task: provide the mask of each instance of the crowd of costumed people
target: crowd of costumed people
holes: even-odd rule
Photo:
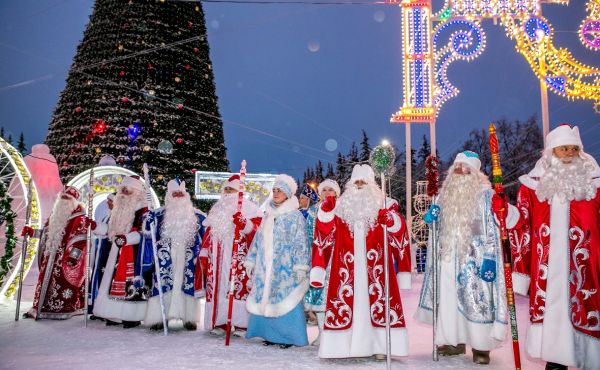
[[[434,203],[438,206],[437,231],[429,240],[439,247],[428,250],[427,266],[416,313],[403,310],[401,289],[411,289],[410,241],[407,226],[396,201],[386,197],[376,182],[374,171],[368,164],[356,164],[345,187],[327,178],[314,189],[306,184],[301,189],[290,175],[276,175],[269,200],[262,208],[245,197],[240,203],[240,175],[233,175],[222,184],[222,194],[206,215],[194,207],[185,183],[173,178],[168,184],[163,207],[149,210],[144,182],[138,176],[127,176],[107,200],[109,213],[93,220],[87,216],[78,188],[66,187],[58,193],[42,231],[24,227],[23,235],[40,236],[39,275],[32,308],[24,315],[38,319],[65,319],[87,312],[91,318],[126,329],[142,325],[152,330],[160,330],[180,319],[185,329],[195,331],[199,322],[197,306],[202,298],[205,302],[203,329],[216,336],[260,337],[264,345],[284,348],[309,345],[306,322],[318,324],[319,334],[314,343],[321,358],[372,357],[386,359],[386,324],[389,328],[391,356],[408,356],[409,331],[404,322],[407,313],[426,323],[435,322],[435,344],[441,356],[463,355],[469,346],[475,363],[489,364],[491,352],[506,342],[510,323],[499,224],[508,228],[512,249],[512,278],[515,293],[531,296],[525,349],[530,356],[547,361],[546,369],[596,368],[600,360],[600,170],[595,159],[584,151],[578,128],[562,124],[547,135],[545,148],[534,168],[519,178],[521,184],[515,205],[494,192],[476,152],[459,152],[446,173]],[[86,287],[86,253],[91,256],[91,277]],[[85,235],[90,227],[95,240],[88,252]],[[48,181],[40,190],[56,194],[56,184]],[[434,276],[439,282],[437,298],[433,293]],[[85,294],[89,291],[89,306],[85,307]],[[435,304],[439,310],[435,321],[433,315]],[[384,270],[390,271],[387,287]],[[389,317],[386,313],[386,297],[389,301]],[[435,271],[431,261],[439,260]]]

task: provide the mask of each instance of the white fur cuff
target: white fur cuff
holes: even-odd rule
[[[194,293],[194,297],[197,298],[204,298],[206,296],[206,292],[205,289],[199,289],[201,290],[196,290]]]
[[[306,265],[296,265],[293,267],[293,271],[295,272],[301,270],[305,271],[309,271],[310,270],[310,266]]]
[[[412,277],[410,272],[400,272],[396,275],[399,288],[400,289],[406,290],[410,290],[412,285],[411,283]]]
[[[310,286],[317,288],[322,288],[324,285],[324,283],[326,275],[326,271],[324,268],[320,267],[313,267],[310,272]]]
[[[108,231],[108,224],[100,222],[96,224],[96,227],[93,231],[93,233],[97,236],[101,237],[105,237],[107,235]]]
[[[334,218],[335,214],[334,215],[334,211],[326,212],[319,208],[317,215],[318,220],[325,223],[331,222]]]
[[[394,233],[398,232],[401,228],[402,224],[400,217],[397,214],[393,213],[392,212],[392,217],[394,221],[394,222],[393,226],[392,226],[387,229],[389,233]]]
[[[514,272],[512,273],[513,287],[513,291],[518,294],[525,296],[527,296],[528,290],[529,290],[530,282],[531,278],[528,275],[520,273]]]
[[[506,227],[507,229],[511,229],[515,227],[520,218],[520,213],[518,209],[514,206],[510,204],[508,204],[508,211],[506,219]]]
[[[198,256],[201,257],[208,257],[208,249],[206,248],[202,248],[200,251]]]
[[[126,235],[126,244],[128,245],[132,245],[139,244],[141,240],[141,236],[139,232],[131,232],[127,234]]]

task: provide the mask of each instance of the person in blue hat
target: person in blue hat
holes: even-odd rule
[[[313,187],[314,185],[309,183],[305,183],[301,193],[299,197],[299,209],[302,213],[306,220],[309,215],[311,206],[318,202],[319,197],[317,193]]]
[[[441,356],[460,355],[466,353],[466,344],[472,348],[474,363],[487,365],[490,361],[490,351],[500,346],[506,337],[508,319],[505,282],[502,272],[503,264],[499,230],[491,206],[493,191],[486,175],[480,171],[481,162],[477,153],[466,151],[457,155],[441,187],[439,197],[436,203],[441,208],[439,216],[438,250],[436,255],[439,261],[439,287],[438,316],[434,340]],[[423,284],[416,317],[422,322],[431,323],[433,318],[432,269],[432,251],[431,242],[428,246],[427,269]]]

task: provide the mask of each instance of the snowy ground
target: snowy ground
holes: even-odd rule
[[[318,358],[316,347],[282,349],[263,346],[260,341],[233,338],[230,346],[225,348],[223,339],[214,337],[202,331],[188,332],[179,329],[171,331],[168,337],[141,327],[126,330],[116,327],[106,327],[102,322],[88,321],[88,328],[84,328],[82,316],[62,321],[20,319],[14,322],[14,305],[0,306],[0,369],[200,369],[231,369],[235,368],[254,369],[346,369],[350,368],[373,369],[385,369],[385,362],[377,362],[372,359],[324,360]],[[402,296],[410,342],[410,356],[392,360],[393,369],[514,369],[512,347],[509,342],[491,353],[491,364],[487,366],[473,364],[470,348],[464,356],[449,358],[441,357],[439,362],[433,362],[431,358],[432,328],[417,322],[412,317],[416,309],[421,280],[421,276],[415,276],[412,291],[403,291]],[[523,349],[526,327],[527,301],[522,296],[517,299],[523,369],[543,369],[545,363],[528,358]],[[27,278],[21,313],[30,308],[36,277],[32,274]],[[312,326],[309,330],[309,340],[315,339],[316,331]]]

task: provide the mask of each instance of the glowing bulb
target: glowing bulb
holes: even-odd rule
[[[385,146],[389,146],[390,144],[390,143],[387,139],[383,139],[381,142],[381,145]]]

